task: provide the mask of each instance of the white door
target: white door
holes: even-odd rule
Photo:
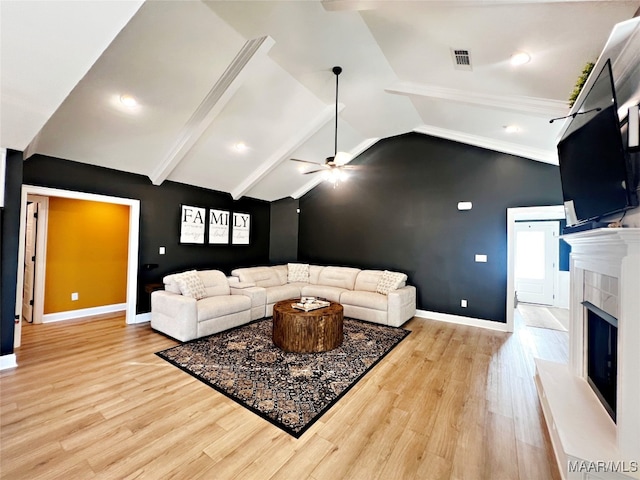
[[[538,222],[516,222],[515,227],[515,288],[518,301],[523,302],[547,305],[554,305],[554,282],[558,259],[558,247],[559,223],[555,221],[540,221]]]
[[[36,202],[28,204],[27,209],[25,244],[24,267],[24,283],[22,313],[22,319],[31,323],[33,319],[34,289],[35,281],[36,248],[37,220],[38,205]]]

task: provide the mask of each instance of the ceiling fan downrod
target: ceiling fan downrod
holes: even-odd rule
[[[332,70],[336,77],[335,100],[335,116],[334,139],[334,155],[333,160],[335,163],[335,158],[337,155],[337,145],[338,123],[338,98],[339,76],[342,71],[342,67],[338,66],[334,66]]]

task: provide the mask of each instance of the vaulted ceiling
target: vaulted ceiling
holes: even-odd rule
[[[337,149],[356,156],[380,139],[413,130],[557,165],[556,144],[562,122],[549,123],[549,119],[568,114],[568,97],[586,62],[597,60],[615,24],[635,16],[639,1],[468,0],[180,1],[0,1],[1,30],[1,114],[0,137],[2,147],[25,151],[26,156],[37,153],[149,176],[156,185],[168,180],[271,201],[289,196],[298,197],[322,181],[321,174],[302,175],[313,166],[291,161],[290,157],[321,163],[334,152],[335,78],[331,67],[341,65]],[[456,66],[452,50],[467,50],[471,66]],[[514,67],[509,59],[517,51],[529,53],[531,61]],[[133,96],[138,104],[129,108],[120,101],[123,95]]]

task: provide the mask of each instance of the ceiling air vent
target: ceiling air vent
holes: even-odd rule
[[[451,51],[455,70],[456,69],[463,70],[472,70],[472,66],[471,61],[470,54],[469,50],[463,49],[453,49],[452,47]]]

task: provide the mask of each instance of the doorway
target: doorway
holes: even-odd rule
[[[515,237],[515,262],[514,266],[515,286],[516,301],[550,306],[554,304],[555,290],[555,272],[559,254],[558,240],[559,230],[559,221],[530,221],[528,222],[516,222],[514,229]]]
[[[514,331],[514,317],[516,302],[516,283],[515,279],[516,247],[516,223],[521,222],[554,220],[556,221],[566,219],[563,205],[557,205],[553,206],[507,208],[507,288],[506,309],[507,331]],[[554,291],[563,286],[556,285]],[[554,270],[554,276],[557,269],[557,261]]]
[[[126,309],[126,324],[138,323],[136,316],[139,238],[140,200],[131,199],[57,189],[53,188],[22,185],[20,228],[20,238],[25,240],[27,227],[26,219],[30,196],[53,197],[58,197],[124,205],[129,206],[129,234],[127,252],[128,257],[127,264]],[[21,317],[24,300],[24,278],[25,270],[21,267],[18,272],[16,299],[16,315]],[[34,284],[36,297],[41,284],[44,293],[44,274],[38,274],[37,261]],[[19,265],[25,265],[26,244],[23,240],[19,246],[18,259]],[[20,347],[21,329],[21,321],[15,324],[14,347]],[[37,308],[33,310],[34,322],[38,317]],[[43,302],[36,302],[33,306],[43,305]]]

